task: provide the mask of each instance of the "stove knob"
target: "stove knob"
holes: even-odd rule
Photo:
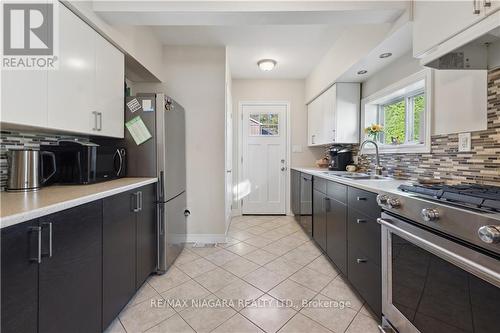
[[[387,204],[389,208],[394,209],[392,208],[397,208],[401,206],[401,203],[399,199],[395,197],[391,197],[387,199]]]
[[[439,219],[439,213],[436,209],[430,208],[424,208],[426,209],[422,209],[421,214],[422,218],[426,221],[428,222],[435,221]]]
[[[378,204],[378,205],[382,206],[387,204],[388,198],[388,196],[387,195],[379,194],[378,196],[377,194],[376,200]]]
[[[500,226],[486,225],[488,226],[483,226],[478,230],[478,234],[480,238],[483,242],[491,244],[500,243]]]

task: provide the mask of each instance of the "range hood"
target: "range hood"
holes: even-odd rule
[[[421,59],[421,64],[428,67],[440,70],[465,70],[492,69],[500,67],[500,12],[497,12],[447,40],[430,50]]]

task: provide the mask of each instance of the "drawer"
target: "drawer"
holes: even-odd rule
[[[362,249],[364,253],[370,257],[377,265],[381,265],[381,226],[377,223],[375,218],[367,216],[353,209],[349,209],[348,214],[348,238],[349,248],[353,248]]]
[[[327,187],[327,183],[328,181],[326,179],[314,176],[313,181],[313,187],[314,189],[323,193],[326,194]]]
[[[328,196],[341,202],[345,204],[347,203],[347,186],[342,184],[331,181],[327,181],[327,188],[326,192]]]
[[[375,263],[365,256],[364,251],[359,250],[356,248],[350,249],[349,251],[348,268],[348,279],[366,302],[366,303],[378,317],[380,320],[382,309],[382,283],[381,279],[382,271],[380,266],[375,264]]]
[[[353,187],[349,187],[348,192],[348,204],[349,208],[355,209],[371,217],[378,218],[381,216],[381,210],[376,201],[377,194],[359,189]]]

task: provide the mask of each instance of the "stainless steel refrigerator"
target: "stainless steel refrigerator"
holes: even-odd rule
[[[189,213],[186,206],[186,166],[185,143],[185,112],[182,106],[162,93],[150,94],[143,93],[126,98],[126,104],[136,99],[138,103],[133,102],[138,108],[133,113],[127,104],[125,108],[125,123],[139,116],[153,137],[138,146],[128,130],[125,131],[125,140],[127,147],[127,177],[158,177],[156,202],[157,208],[157,237],[158,242],[157,261],[157,273],[164,274],[182,250],[186,240],[186,218]]]

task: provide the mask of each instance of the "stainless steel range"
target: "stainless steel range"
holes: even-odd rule
[[[383,209],[382,217],[378,221],[382,226],[382,306],[384,321],[381,330],[387,332],[396,330],[401,333],[412,332],[432,333],[439,332],[476,332],[487,333],[500,331],[500,187],[469,185],[448,186],[442,185],[402,185],[398,194],[379,195],[377,201]]]

